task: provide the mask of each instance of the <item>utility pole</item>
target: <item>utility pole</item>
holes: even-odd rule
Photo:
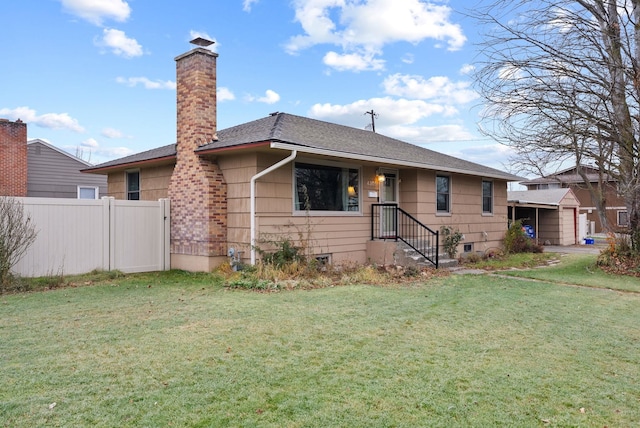
[[[379,117],[378,116],[374,111],[373,109],[370,111],[365,112],[365,116],[367,114],[371,115],[371,122],[372,130],[375,134],[375,118]]]

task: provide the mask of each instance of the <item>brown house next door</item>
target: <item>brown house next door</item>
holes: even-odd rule
[[[398,203],[397,193],[397,171],[391,170],[385,170],[381,173],[385,180],[380,180],[379,187],[380,203],[387,204],[393,204],[396,206],[390,207],[382,207],[380,223],[381,226],[380,237],[396,238],[396,233],[397,217],[396,207]]]

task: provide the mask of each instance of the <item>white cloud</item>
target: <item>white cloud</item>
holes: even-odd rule
[[[103,148],[100,148],[94,152],[101,157],[111,159],[118,158],[130,155],[134,153],[134,151],[127,147],[107,147]]]
[[[96,40],[95,44],[99,46],[109,48],[116,55],[128,58],[136,57],[143,55],[143,51],[142,47],[135,39],[127,37],[123,31],[109,28],[104,28],[102,39]]]
[[[95,148],[99,147],[99,143],[93,138],[88,138],[81,143],[81,147]]]
[[[406,53],[401,59],[402,62],[408,64],[413,64],[413,63],[415,59],[413,54],[409,53]]]
[[[309,115],[318,118],[348,125],[358,128],[362,128],[362,123],[369,121],[363,117],[365,112],[373,109],[379,115],[376,123],[384,127],[399,125],[408,125],[430,116],[437,114],[448,116],[458,113],[453,107],[438,104],[428,103],[422,100],[393,99],[389,97],[383,98],[374,98],[366,100],[360,100],[346,105],[316,104],[311,107]]]
[[[356,53],[346,54],[341,54],[331,51],[324,56],[323,61],[326,65],[340,71],[346,71],[348,70],[357,72],[361,71],[378,70],[384,69],[385,60],[375,59],[373,54],[360,54]]]
[[[250,12],[253,4],[256,3],[258,3],[259,0],[244,0],[243,3],[243,10],[246,12]]]
[[[463,140],[468,140],[474,138],[474,135],[462,126],[455,124],[446,124],[448,125],[430,126],[406,126],[396,125],[385,128],[386,135],[405,141],[417,144],[425,145],[434,142],[438,142],[447,141],[451,142]]]
[[[35,110],[25,106],[12,109],[4,108],[0,110],[0,115],[8,118],[14,120],[20,119],[28,124],[34,124],[40,127],[52,129],[65,129],[80,133],[85,131],[83,127],[78,123],[77,119],[72,118],[68,113],[47,113],[39,116]]]
[[[209,50],[213,52],[217,52],[217,48],[219,45],[216,39],[212,37],[207,33],[194,30],[190,30],[190,40],[192,40],[200,37],[201,38],[215,42],[209,46],[205,47],[204,48]]]
[[[221,102],[226,101],[234,100],[235,96],[232,91],[225,87],[218,87],[217,90],[217,101]]]
[[[294,54],[309,47],[320,44],[329,44],[340,46],[344,51],[344,55],[354,52],[373,52],[378,56],[385,45],[398,42],[420,43],[426,39],[436,40],[440,44],[445,41],[449,50],[459,50],[467,40],[460,26],[451,22],[450,17],[452,10],[449,6],[431,1],[407,0],[294,0],[295,20],[301,24],[304,33],[291,38],[285,48],[289,53]]]
[[[459,72],[462,75],[468,75],[474,72],[475,70],[475,66],[471,64],[464,64],[461,68]]]
[[[107,138],[113,139],[114,138],[121,138],[124,136],[122,132],[116,129],[112,128],[105,128],[101,131],[101,135]]]
[[[157,80],[153,81],[145,77],[131,77],[127,78],[121,77],[117,77],[115,82],[126,85],[130,87],[135,87],[140,84],[146,89],[161,89],[176,90],[176,83],[172,81],[167,81]]]
[[[448,154],[474,162],[511,172],[506,166],[510,164],[510,158],[513,154],[513,149],[505,145],[497,143],[477,145],[470,146],[465,144],[456,151]]]
[[[412,75],[395,74],[389,76],[384,80],[383,85],[387,94],[403,97],[407,97],[419,99],[431,99],[439,102],[455,104],[466,104],[478,98],[478,94],[471,88],[471,82],[452,82],[447,76],[435,76],[425,80],[422,76]]]
[[[280,99],[280,95],[274,91],[269,89],[265,91],[265,96],[261,97],[256,97],[251,95],[247,95],[246,98],[247,100],[252,102],[254,101],[269,104],[273,104],[277,103]]]
[[[62,5],[66,11],[87,21],[95,25],[100,26],[105,19],[112,19],[118,22],[124,22],[130,17],[131,10],[127,2],[122,0],[61,0]]]
[[[520,79],[524,77],[524,74],[521,69],[516,66],[504,66],[498,73],[498,78],[505,80],[510,80],[515,81]]]

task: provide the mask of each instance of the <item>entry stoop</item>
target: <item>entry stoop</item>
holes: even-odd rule
[[[421,254],[402,241],[390,240],[372,240],[367,242],[367,256],[369,261],[383,265],[413,266],[418,267],[435,267],[433,263],[424,258]],[[457,259],[450,259],[444,254],[439,254],[438,261],[438,267],[441,268],[453,267],[458,265]],[[422,248],[426,254],[430,248]]]
[[[421,254],[404,242],[398,240],[397,245],[396,256],[398,265],[404,266],[435,267],[432,263],[424,258]],[[446,254],[439,254],[438,259],[438,268],[443,268],[454,267],[458,265],[458,260],[454,259],[448,258]]]

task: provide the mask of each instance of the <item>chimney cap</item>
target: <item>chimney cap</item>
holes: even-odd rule
[[[201,37],[197,37],[190,41],[190,43],[201,47],[207,47],[215,43],[215,42]]]

